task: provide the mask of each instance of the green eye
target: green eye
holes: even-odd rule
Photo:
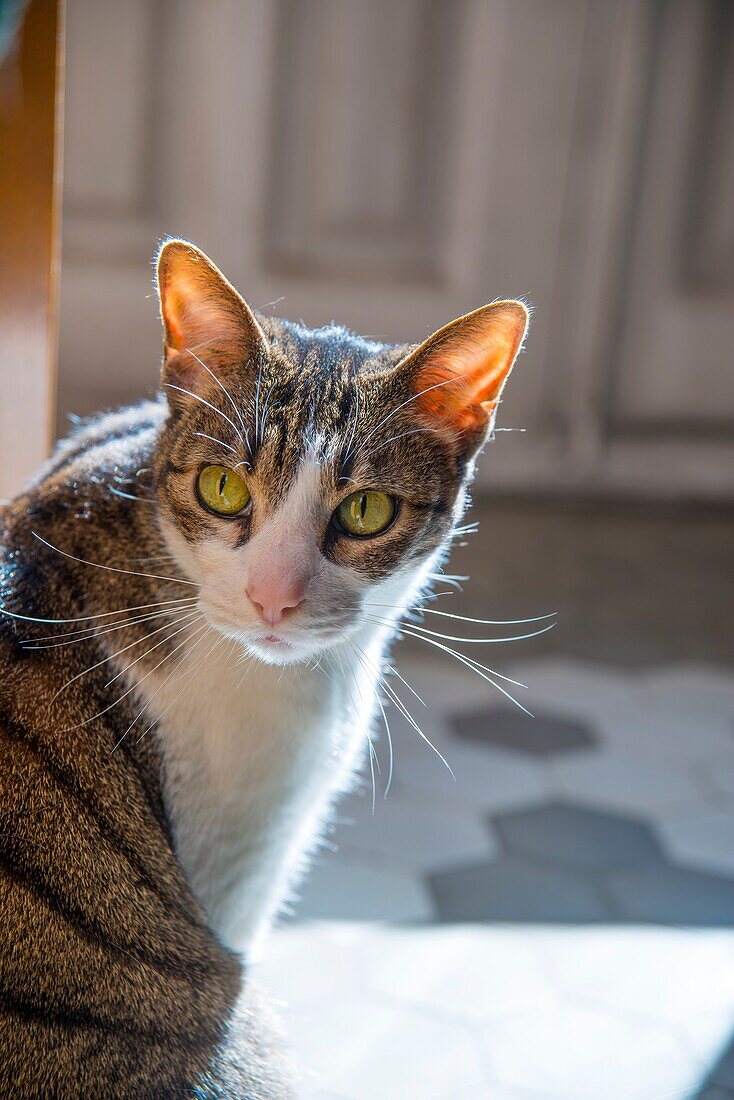
[[[352,537],[369,537],[380,533],[388,528],[393,521],[397,512],[397,500],[387,493],[374,490],[361,490],[352,494],[341,503],[334,514],[334,522],[338,529]]]
[[[232,517],[241,513],[250,502],[250,494],[244,479],[236,472],[220,465],[212,465],[204,468],[199,474],[197,484],[198,494],[205,507],[219,515]]]

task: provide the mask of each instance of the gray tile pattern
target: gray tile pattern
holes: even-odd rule
[[[619,868],[646,866],[660,862],[663,857],[659,844],[647,824],[640,820],[561,802],[549,802],[537,808],[497,816],[494,824],[507,851],[535,860],[583,871],[598,872]]]
[[[502,921],[582,923],[612,920],[612,914],[594,884],[561,867],[539,865],[512,856],[493,864],[488,863],[435,875],[430,878],[430,886],[437,909],[438,919],[444,921]]]
[[[662,865],[654,868],[634,869],[617,872],[607,878],[606,887],[620,918],[637,922],[730,928],[734,926],[734,879],[680,867]]]
[[[532,717],[517,709],[513,710],[503,709],[482,709],[457,714],[453,721],[453,731],[460,738],[490,745],[497,745],[518,753],[525,753],[543,757],[593,747],[597,740],[589,726],[581,721],[541,711]]]
[[[387,802],[379,783],[373,816],[371,791],[347,797],[340,806],[340,820],[304,887],[297,918],[337,923],[287,926],[275,968],[275,988],[302,1008],[293,1026],[306,1062],[327,1035],[313,1100],[427,1099],[444,1093],[465,1100],[734,1100],[734,683],[723,670],[705,666],[672,666],[640,673],[553,657],[504,666],[502,670],[531,686],[526,701],[539,718],[514,717],[483,682],[438,664],[401,662],[401,672],[430,706],[414,710],[426,735],[454,769],[455,782],[435,753],[390,709],[396,773]],[[333,1064],[333,1036],[339,1030],[341,1061]]]

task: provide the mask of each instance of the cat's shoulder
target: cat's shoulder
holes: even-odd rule
[[[163,398],[146,400],[133,405],[76,419],[69,434],[57,443],[50,458],[39,470],[31,484],[37,486],[53,478],[96,468],[105,471],[117,469],[123,471],[151,454],[156,440],[167,414],[167,407]]]

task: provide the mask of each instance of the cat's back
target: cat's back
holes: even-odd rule
[[[163,400],[150,400],[76,420],[69,434],[58,441],[50,458],[39,470],[28,486],[27,492],[32,492],[57,479],[67,479],[98,467],[100,473],[118,467],[117,473],[134,475],[141,468],[136,465],[139,459],[150,458],[166,414],[166,406]]]
[[[0,686],[0,1096],[57,1097],[177,1098],[191,1095],[268,1100],[287,1095],[270,1036],[242,983],[240,963],[214,937],[173,853],[161,792],[160,763],[154,739],[121,737],[134,724],[139,707],[111,668],[110,656],[131,643],[127,625],[120,634],[121,611],[181,593],[174,581],[163,595],[153,593],[143,560],[161,552],[150,464],[165,410],[149,402],[81,423],[22,494],[8,504],[0,518]]]
[[[37,618],[54,620],[81,613],[74,609],[82,588],[96,587],[102,578],[74,568],[70,554],[113,565],[113,558],[127,555],[131,546],[149,541],[153,516],[152,455],[167,410],[161,401],[145,401],[133,406],[99,414],[78,422],[68,436],[58,442],[51,456],[20,494],[0,508],[0,610],[0,650],[5,648],[4,659],[9,659],[7,644],[17,642],[19,621],[12,614],[27,614]],[[58,549],[50,565],[44,541]]]

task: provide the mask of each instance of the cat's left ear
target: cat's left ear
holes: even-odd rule
[[[437,427],[461,433],[468,443],[483,437],[492,427],[502,392],[527,332],[529,316],[528,308],[521,301],[507,300],[491,303],[453,321],[432,335],[400,364],[399,371],[408,372],[416,408]]]
[[[254,362],[267,346],[266,339],[254,315],[244,300],[209,258],[195,246],[186,241],[174,239],[164,243],[159,251],[157,263],[157,282],[164,333],[164,369],[186,376],[191,388],[204,371],[198,360],[202,360],[216,372],[230,365],[240,367],[249,360]]]

